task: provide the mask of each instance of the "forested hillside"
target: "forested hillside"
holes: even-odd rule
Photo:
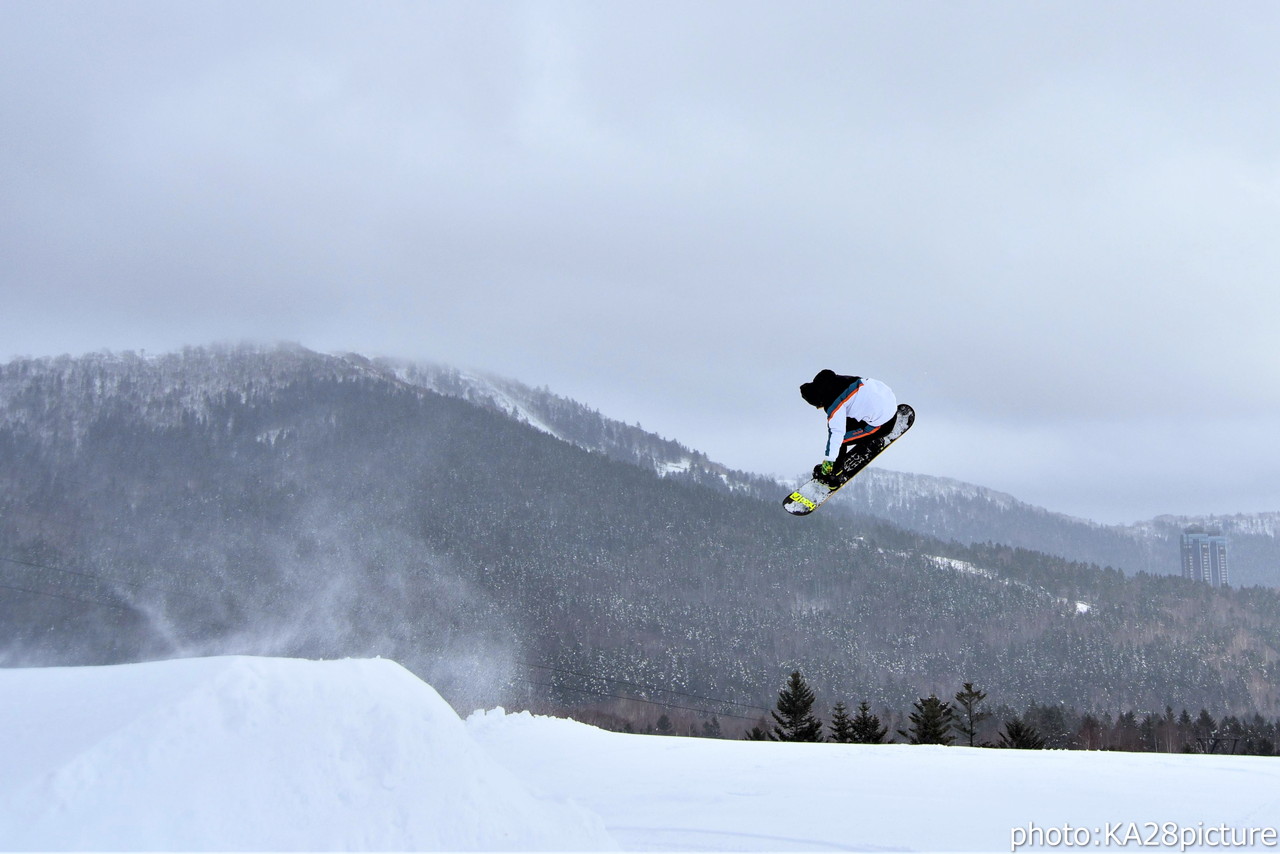
[[[769,706],[780,676],[798,667],[826,696],[860,697],[901,707],[918,696],[975,680],[1003,703],[1064,702],[1084,709],[1185,707],[1276,714],[1280,637],[1280,597],[1267,589],[1215,591],[1174,578],[1132,576],[1015,548],[951,544],[865,517],[791,519],[770,500],[678,477],[586,449],[492,408],[436,393],[384,364],[288,349],[195,350],[161,357],[106,356],[13,362],[0,368],[0,650],[5,664],[121,661],[177,654],[244,652],[314,656],[387,654],[415,669],[460,706],[541,700],[566,708],[597,701],[614,679],[760,706]],[[547,678],[530,679],[530,664],[556,668]]]
[[[1231,583],[1235,586],[1263,585],[1280,589],[1280,511],[1216,517],[1160,517],[1137,524],[1107,525],[1042,509],[995,490],[946,478],[891,471],[891,456],[862,473],[824,511],[876,516],[896,526],[941,539],[970,543],[996,542],[1044,552],[1077,561],[1118,568],[1130,573],[1181,574],[1179,536],[1189,526],[1223,531],[1230,539]],[[448,366],[378,362],[409,382],[498,411],[583,447],[666,474],[728,490],[773,499],[782,489],[775,480],[720,466],[703,453],[608,418],[575,401],[499,377],[460,371]],[[806,475],[797,471],[789,481]]]
[[[1280,512],[1215,516],[1164,516],[1131,525],[1105,525],[1056,513],[1022,502],[1010,495],[947,479],[898,473],[879,468],[859,477],[842,493],[836,507],[893,520],[896,525],[933,536],[969,543],[998,542],[1046,552],[1073,560],[1120,568],[1129,573],[1177,574],[1181,572],[1180,535],[1190,527],[1222,531],[1230,540],[1231,585],[1280,587]]]

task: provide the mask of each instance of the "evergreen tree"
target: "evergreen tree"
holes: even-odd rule
[[[1116,749],[1115,732],[1115,722],[1109,710],[1104,712],[1100,722],[1101,728],[1101,749],[1108,750]]]
[[[704,721],[702,725],[702,737],[707,738],[722,738],[722,730],[718,717],[713,715],[709,721]]]
[[[1083,716],[1080,728],[1077,733],[1077,740],[1081,748],[1087,750],[1094,750],[1101,749],[1103,745],[1102,725],[1098,718],[1091,714],[1087,713]]]
[[[1215,735],[1219,725],[1207,710],[1202,708],[1192,727],[1193,733],[1196,738],[1203,740]]]
[[[1158,723],[1157,744],[1157,749],[1164,752],[1174,753],[1181,746],[1178,738],[1176,717],[1171,706],[1166,705],[1165,713]]]
[[[979,708],[987,696],[985,692],[975,688],[971,682],[965,682],[961,691],[956,693],[954,698],[959,711],[955,728],[961,735],[967,738],[969,747],[975,746],[976,738],[979,726],[983,721],[991,717],[991,713]]]
[[[1001,748],[1024,749],[1044,749],[1046,744],[1045,739],[1040,736],[1035,729],[1016,718],[1012,718],[1005,723],[1004,731],[1000,734],[997,746]]]
[[[927,698],[922,698],[913,704],[914,712],[908,717],[912,725],[906,730],[899,730],[898,734],[907,739],[909,744],[938,744],[949,745],[953,743],[954,737],[950,732],[956,721],[954,710],[948,702],[940,700],[935,694]]]
[[[830,733],[830,741],[836,743],[854,743],[853,723],[844,702],[837,702],[833,708],[829,725]]]
[[[866,701],[862,701],[851,723],[853,737],[851,742],[862,744],[883,744],[889,730],[886,726],[882,726],[879,717],[871,713],[869,705]]]
[[[1194,751],[1192,744],[1194,740],[1193,729],[1193,721],[1187,709],[1183,708],[1178,718],[1178,731],[1182,744],[1181,752],[1188,753]]]
[[[776,741],[801,742],[819,742],[823,740],[821,720],[811,713],[816,697],[799,672],[795,671],[791,675],[787,685],[779,694],[776,711],[771,713],[775,724],[770,737]]]
[[[1045,738],[1046,746],[1051,749],[1068,749],[1075,746],[1075,733],[1080,725],[1078,721],[1072,723],[1067,720],[1067,710],[1060,704],[1039,704],[1032,702],[1021,717],[1021,721],[1034,729]],[[1141,736],[1136,718],[1133,722],[1133,737],[1136,745]]]
[[[1111,741],[1111,747],[1118,750],[1130,752],[1138,752],[1141,748],[1140,743],[1139,724],[1133,711],[1129,710],[1121,713],[1117,716]]]
[[[656,732],[660,735],[672,735],[674,732],[674,728],[668,716],[664,712],[658,719],[656,725]]]
[[[1273,737],[1275,733],[1274,727],[1267,722],[1260,714],[1255,713],[1247,726],[1245,742],[1240,752],[1253,755],[1274,755],[1276,751]]]
[[[1158,730],[1159,718],[1151,713],[1149,713],[1144,716],[1139,726],[1139,742],[1141,750],[1153,751],[1158,749]]]
[[[1227,731],[1229,718],[1224,718],[1220,725],[1207,710],[1202,708],[1193,725],[1192,730],[1197,743],[1198,751],[1204,753],[1216,753],[1225,746],[1231,744]]]
[[[743,735],[744,740],[761,741],[767,741],[772,740],[767,730],[763,725],[764,721],[762,719],[761,723],[754,726]]]

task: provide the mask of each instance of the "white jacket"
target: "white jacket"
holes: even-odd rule
[[[840,394],[835,403],[827,409],[828,421],[828,438],[825,459],[833,461],[838,457],[842,446],[867,436],[880,426],[894,418],[897,412],[897,399],[892,390],[883,382],[869,378],[862,378]],[[848,430],[846,419],[852,419],[867,426]]]

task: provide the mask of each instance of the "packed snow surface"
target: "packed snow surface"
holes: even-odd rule
[[[466,723],[470,733],[523,778],[552,796],[571,797],[598,813],[624,850],[727,851],[1010,851],[1016,830],[1084,828],[1089,839],[1076,833],[1073,846],[1096,851],[1152,848],[1139,843],[1173,828],[1196,830],[1199,823],[1241,831],[1280,827],[1280,758],[1069,751],[1032,751],[894,744],[884,745],[788,744],[615,734],[561,719],[506,714],[500,710],[473,714]],[[1254,848],[1275,851],[1265,835],[1256,833]]]
[[[1072,827],[1093,850],[1142,847],[1153,827],[1259,829],[1280,825],[1280,758],[994,750],[942,747],[781,744],[614,734],[571,721],[491,710],[461,720],[434,690],[394,663],[382,660],[321,662],[231,657],[108,667],[0,671],[0,850],[569,850],[800,851],[855,850],[1008,851],[1018,829]],[[1258,850],[1275,850],[1260,834]]]
[[[458,715],[434,690],[394,662],[382,660],[314,662],[239,656],[107,667],[0,670],[0,850],[595,850],[616,847],[597,816],[561,800],[537,796],[471,739]]]

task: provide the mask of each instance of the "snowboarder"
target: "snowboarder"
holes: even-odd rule
[[[831,489],[837,488],[847,480],[846,469],[857,464],[869,454],[877,453],[884,446],[882,432],[892,429],[898,412],[896,395],[886,384],[878,380],[837,374],[830,370],[822,370],[812,380],[800,386],[801,395],[807,403],[826,412],[828,434],[824,460],[814,467],[813,478]]]

